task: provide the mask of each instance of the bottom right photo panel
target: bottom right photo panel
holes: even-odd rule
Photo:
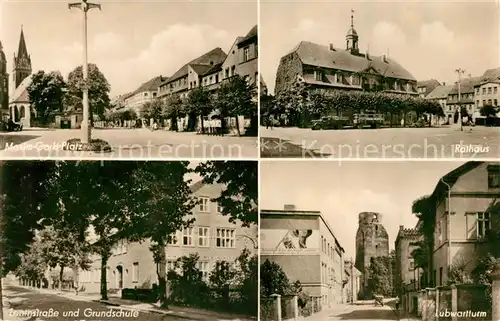
[[[260,320],[285,320],[303,318],[312,320],[498,320],[500,313],[500,162],[418,161],[282,161],[261,161],[260,183]]]

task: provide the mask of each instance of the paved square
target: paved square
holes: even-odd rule
[[[431,128],[398,128],[364,129],[324,130],[314,131],[310,129],[290,128],[269,128],[261,127],[260,135],[261,139],[261,157],[315,157],[363,159],[370,158],[376,158],[431,159],[463,159],[496,158],[500,157],[500,131],[498,127],[464,127],[462,131],[455,127]],[[296,149],[290,148],[290,144],[296,145]]]
[[[112,147],[112,152],[104,153],[97,152],[67,151],[62,150],[61,145],[69,139],[82,137],[80,130],[60,129],[27,129],[21,132],[3,133],[0,137],[0,158],[55,158],[78,159],[83,157],[119,159],[128,158],[144,159],[177,158],[209,158],[256,159],[258,156],[257,137],[216,136],[200,135],[188,132],[174,132],[161,130],[153,131],[146,129],[92,129],[92,139],[101,139],[107,141]]]

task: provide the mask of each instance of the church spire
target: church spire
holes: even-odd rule
[[[28,53],[26,44],[23,30],[23,26],[21,24],[21,31],[20,38],[17,55],[18,58],[23,57],[29,58],[28,57]]]
[[[32,71],[31,59],[28,53],[25,39],[24,35],[23,26],[21,26],[21,31],[18,49],[17,54],[18,55],[14,54],[14,69],[13,67],[14,88],[17,88],[22,81],[26,78],[31,75]]]
[[[354,28],[354,18],[353,13],[354,15],[354,11],[352,8],[351,10],[351,28]]]

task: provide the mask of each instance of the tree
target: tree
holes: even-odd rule
[[[374,257],[370,263],[369,267],[367,268],[368,272],[368,282],[369,292],[387,297],[391,297],[393,293],[390,266],[390,257]]]
[[[198,173],[203,177],[203,181],[208,184],[224,184],[225,186],[220,195],[216,198],[212,200],[222,207],[222,214],[229,216],[229,221],[234,223],[237,220],[241,221],[243,226],[249,226],[258,223],[258,166],[256,162],[250,161],[241,161],[236,162],[228,161],[209,161],[204,163],[199,164],[195,170]]]
[[[200,86],[193,89],[189,93],[186,103],[189,112],[189,121],[194,121],[198,116],[201,123],[201,130],[204,134],[204,119],[213,109],[211,102],[211,95],[209,91],[205,89],[205,87]]]
[[[255,85],[249,83],[239,75],[233,75],[228,81],[223,83],[217,90],[217,98],[216,105],[219,109],[223,121],[222,130],[225,131],[226,125],[224,121],[227,116],[235,117],[236,121],[237,135],[241,136],[238,116],[242,116],[249,117],[254,123],[258,112],[257,109],[257,105],[254,100],[256,96],[256,90]]]
[[[27,90],[29,97],[29,101],[36,111],[37,118],[39,119],[42,124],[47,124],[53,122],[54,116],[62,111],[63,107],[63,101],[65,93],[66,84],[61,74],[56,71],[45,73],[45,71],[41,70],[31,76],[32,77],[32,81],[28,87]]]
[[[42,250],[43,252],[43,245],[39,238],[35,238],[33,243],[31,243],[27,252],[20,255],[21,260],[20,264],[15,271],[16,276],[22,279],[29,280],[34,283],[39,284],[43,277],[46,270],[47,270],[48,266],[46,262],[43,259]]]
[[[412,212],[418,217],[421,222],[419,225],[419,232],[422,234],[423,240],[415,243],[418,247],[412,252],[412,255],[415,259],[415,265],[423,268],[424,272],[424,281],[426,286],[432,286],[432,279],[431,275],[432,267],[432,256],[434,244],[435,218],[435,210],[436,212],[435,199],[431,196],[424,196],[414,201],[412,205]]]
[[[141,109],[140,113],[142,118],[164,119],[164,106],[163,102],[159,99],[153,99],[155,100],[145,102],[142,106]]]
[[[261,297],[269,297],[274,294],[284,295],[288,294],[290,287],[290,283],[288,278],[285,273],[282,269],[281,266],[274,262],[272,262],[267,259],[260,265],[260,289]]]
[[[176,162],[145,162],[137,163],[137,167],[130,176],[132,188],[129,195],[131,219],[132,223],[130,230],[129,240],[134,241],[149,239],[153,243],[151,249],[157,265],[157,271],[159,283],[159,300],[163,307],[167,308],[166,291],[166,245],[173,240],[175,232],[189,226],[194,221],[190,217],[192,210],[197,203],[193,197],[189,185],[189,181],[185,181],[185,176],[189,171],[188,167],[189,162]]]
[[[178,131],[178,126],[177,122],[178,118],[184,116],[184,102],[182,98],[177,94],[171,94],[167,99],[165,107],[165,117],[170,119],[171,121],[171,130],[176,131]]]
[[[259,268],[257,255],[252,255],[248,249],[244,249],[237,259],[236,261],[238,264],[237,273],[238,287],[240,291],[244,305],[250,313],[257,313],[258,309],[258,272]]]
[[[202,273],[198,268],[199,254],[191,254],[188,256],[184,256],[178,259],[175,263],[176,269],[181,269],[181,273],[179,274],[174,271],[169,271],[169,278],[172,284],[172,296],[175,301],[187,305],[205,305],[209,293],[209,289],[206,283],[204,282]]]
[[[229,262],[225,261],[217,261],[212,272],[209,277],[210,284],[219,292],[222,298],[223,304],[227,305],[230,304],[230,286],[234,285],[236,276],[238,272],[233,268],[233,264]]]
[[[109,95],[110,89],[110,85],[105,77],[95,64],[88,64],[88,79],[87,79],[89,99],[89,109],[91,124],[93,126],[93,116],[96,115],[104,119],[105,112],[111,105]],[[69,73],[67,82],[68,88],[65,105],[70,109],[83,109],[82,101],[84,84],[82,66],[78,66],[73,71]]]

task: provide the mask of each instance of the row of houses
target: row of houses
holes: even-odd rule
[[[245,36],[237,37],[227,52],[218,47],[211,50],[193,59],[182,66],[169,77],[161,76],[157,76],[142,84],[135,91],[119,96],[116,102],[116,110],[129,110],[134,111],[138,116],[145,103],[150,102],[157,98],[166,100],[169,95],[176,94],[183,98],[187,97],[188,93],[193,89],[199,87],[203,87],[211,91],[216,89],[226,80],[235,75],[238,75],[247,80],[248,83],[258,85],[259,78],[258,69],[258,30],[256,25]]]
[[[278,264],[286,274],[290,282],[300,281],[303,291],[313,298],[316,306],[331,307],[339,303],[346,303],[355,300],[361,286],[360,280],[361,274],[356,268],[351,260],[346,259],[344,249],[340,244],[333,231],[321,212],[297,210],[294,205],[285,205],[282,210],[260,210],[260,244],[261,248],[260,255],[261,263],[267,260]]]
[[[470,276],[480,257],[485,255],[488,246],[485,240],[486,232],[491,229],[499,229],[492,222],[492,218],[488,210],[497,203],[500,196],[500,163],[494,162],[468,162],[445,175],[439,180],[431,195],[434,217],[434,238],[431,262],[430,267],[424,268],[416,266],[411,252],[418,248],[418,243],[424,239],[421,230],[422,218],[415,227],[410,228],[400,227],[395,243],[396,254],[397,288],[399,296],[403,298],[403,303],[411,310],[416,311],[418,304],[418,291],[426,287],[441,287],[447,285],[452,279],[450,272],[453,267],[463,267],[465,274]]]
[[[207,282],[213,270],[217,261],[234,262],[246,247],[252,254],[257,254],[258,235],[257,226],[243,227],[241,222],[230,223],[227,216],[222,215],[220,206],[211,200],[220,195],[224,185],[216,184],[205,184],[200,181],[191,186],[192,194],[199,199],[199,204],[193,210],[192,215],[188,219],[194,218],[194,223],[189,227],[177,232],[173,240],[166,246],[167,271],[176,269],[175,262],[179,258],[193,254],[199,254],[198,268]],[[116,244],[108,261],[107,267],[107,285],[110,292],[118,292],[126,288],[136,288],[151,289],[154,284],[158,285],[156,265],[152,253],[149,248],[151,242],[128,242],[124,240]],[[93,255],[91,259],[92,263],[88,270],[78,271],[80,288],[89,293],[100,293],[101,260],[98,255]],[[91,234],[92,241],[98,240]]]
[[[441,106],[445,115],[445,121],[449,123],[456,123],[458,120],[457,114],[459,105],[463,107],[472,120],[483,117],[480,111],[482,107],[487,106],[499,107],[500,101],[500,68],[487,69],[481,76],[477,77],[470,76],[461,80],[459,87],[458,82],[451,85],[447,85],[434,79],[417,82],[418,92],[420,97],[438,102]]]

